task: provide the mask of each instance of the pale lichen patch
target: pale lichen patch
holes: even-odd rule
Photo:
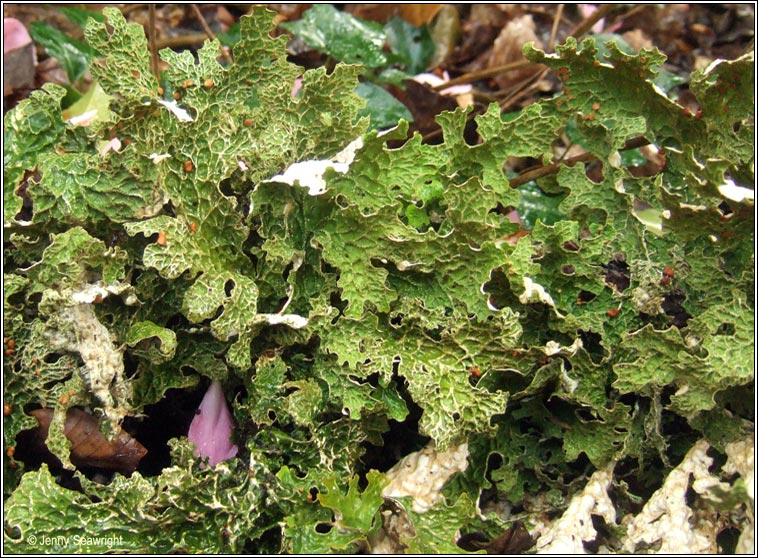
[[[592,515],[601,515],[607,523],[615,523],[616,517],[615,507],[608,494],[608,490],[612,480],[615,463],[612,462],[606,467],[595,472],[581,493],[574,497],[565,513],[541,535],[536,544],[537,552],[543,554],[577,554],[586,553],[583,542],[594,540],[597,536],[597,532],[593,526]]]
[[[623,550],[632,553],[642,544],[647,546],[660,545],[656,552],[667,554],[671,553],[684,554],[715,553],[717,549],[714,530],[709,528],[706,521],[696,521],[693,511],[687,504],[687,492],[691,484],[698,493],[708,490],[720,482],[708,471],[714,460],[707,455],[709,444],[702,438],[692,447],[683,460],[667,477],[662,487],[654,493],[638,515],[627,521],[627,535],[623,542]]]
[[[449,447],[446,451],[438,452],[432,442],[420,451],[409,454],[385,474],[390,482],[381,494],[386,498],[400,498],[409,496],[413,498],[412,510],[418,513],[424,513],[442,499],[441,491],[442,487],[453,474],[464,471],[467,466],[468,446],[466,442]]]
[[[114,432],[118,431],[118,427],[127,412],[128,388],[124,380],[123,350],[117,347],[109,331],[98,319],[91,304],[75,304],[63,308],[58,312],[61,322],[67,324],[75,337],[74,343],[67,348],[79,353],[84,363],[83,378],[92,393],[104,406],[104,411],[110,422]]]
[[[396,500],[402,498],[412,497],[411,510],[417,513],[426,513],[443,499],[442,488],[452,475],[458,472],[462,472],[467,468],[469,451],[467,442],[451,446],[446,451],[437,451],[433,442],[421,450],[407,455],[390,469],[385,475],[389,483],[382,492],[382,496],[389,500],[390,509],[382,512],[383,527],[368,541],[373,554],[398,554],[406,551],[402,541],[416,536],[415,530],[407,514]]]

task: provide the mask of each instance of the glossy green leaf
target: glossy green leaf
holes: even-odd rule
[[[375,68],[385,66],[388,60],[383,50],[387,37],[382,27],[375,23],[361,20],[328,4],[316,4],[304,13],[300,20],[280,24],[280,26],[296,35],[313,48],[325,53],[339,61],[350,63],[362,64],[368,68]]]
[[[96,52],[91,46],[70,37],[45,22],[31,22],[29,29],[30,34],[35,42],[45,47],[48,54],[52,57],[57,59],[67,74],[69,81],[73,83],[79,80],[87,70],[92,59]]]
[[[427,69],[435,51],[435,47],[428,29],[425,25],[419,28],[400,18],[394,16],[385,26],[388,43],[393,52],[401,58],[405,70],[412,75],[420,73]]]
[[[89,19],[91,18],[97,21],[101,22],[105,21],[105,16],[101,13],[97,11],[85,9],[75,6],[59,7],[60,12],[68,18],[69,20],[83,28],[85,27]]]
[[[396,98],[384,89],[372,83],[364,82],[357,86],[356,91],[362,98],[366,100],[366,107],[359,112],[360,115],[369,117],[371,123],[371,127],[377,129],[382,129],[397,125],[400,120],[412,121],[413,117],[409,110]]]

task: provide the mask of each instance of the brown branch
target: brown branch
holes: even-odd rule
[[[204,33],[190,33],[172,37],[167,37],[158,41],[156,45],[158,49],[167,48],[175,48],[190,47],[201,43],[207,39],[207,35]]]
[[[467,73],[445,82],[442,84],[432,87],[432,90],[439,91],[455,85],[465,84],[495,76],[501,73],[518,70],[532,66],[540,66],[527,61],[519,61],[478,71]]]
[[[505,112],[509,110],[525,97],[534,91],[538,87],[539,83],[550,70],[546,67],[542,67],[542,69],[535,72],[520,82],[512,93],[511,93],[504,99],[499,102],[501,112]]]
[[[149,7],[149,5],[136,3],[137,4],[125,4],[120,7],[120,10],[124,16],[130,14],[131,12],[143,9],[146,7]]]
[[[197,5],[193,3],[191,6],[196,17],[199,21],[202,28],[206,35],[211,41],[216,40],[216,36],[215,35],[209,26],[200,10]],[[222,46],[221,48],[222,55],[227,64],[231,64],[232,62],[231,58],[226,50]]]
[[[552,27],[547,49],[548,53],[554,51],[555,41],[559,24],[563,14],[564,4],[561,3],[557,6]]]
[[[449,87],[462,84],[466,84],[498,75],[504,73],[520,70],[529,67],[541,67],[541,64],[535,64],[528,61],[519,61],[477,71],[467,73],[450,80],[444,83],[431,87],[435,91],[440,91]],[[594,24],[619,6],[612,4],[603,4],[596,11],[572,29],[568,35],[578,38],[591,29]],[[558,23],[562,16],[563,8],[563,4],[560,4],[557,9],[551,34],[550,41],[548,45],[548,51],[552,51],[553,44],[557,33]]]
[[[572,166],[577,163],[597,160],[597,156],[588,152],[554,163],[531,170],[526,171],[509,181],[510,188],[516,188],[530,181],[557,173],[564,166]],[[627,142],[621,149],[621,151],[629,150],[647,145],[650,143],[645,137],[640,136]]]
[[[593,27],[595,23],[596,23],[618,7],[616,4],[603,4],[589,16],[581,22],[569,32],[569,36],[573,36],[578,39]]]

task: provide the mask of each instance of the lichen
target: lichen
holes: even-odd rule
[[[103,406],[103,410],[114,433],[119,431],[121,422],[128,413],[131,392],[130,385],[124,377],[123,349],[118,346],[110,331],[99,321],[92,304],[77,303],[62,307],[58,315],[61,324],[65,325],[69,335],[57,341],[60,345],[54,348],[78,353],[84,363],[81,373],[86,387]]]
[[[606,522],[615,523],[616,519],[615,507],[608,493],[612,482],[615,463],[611,463],[606,467],[595,472],[588,481],[581,493],[573,497],[567,509],[562,516],[546,529],[540,536],[536,543],[537,554],[561,554],[565,555],[586,553],[584,543],[594,540],[597,536],[597,532],[593,526],[592,515],[599,515],[604,518]]]
[[[467,467],[468,445],[464,443],[453,446],[444,451],[438,452],[434,444],[431,443],[421,450],[408,454],[388,471],[386,475],[390,482],[381,494],[386,498],[395,498],[412,497],[412,510],[418,513],[426,512],[442,498],[441,490],[447,480],[455,473],[464,471]]]
[[[661,488],[656,491],[647,502],[640,513],[632,518],[625,518],[628,533],[623,543],[624,551],[634,553],[641,544],[647,548],[655,547],[657,552],[664,554],[714,554],[717,550],[714,530],[708,527],[706,522],[699,522],[694,519],[694,512],[688,503],[687,492],[691,487],[701,494],[721,482],[708,471],[714,460],[707,455],[709,444],[702,438],[689,451],[681,463],[669,473]]]

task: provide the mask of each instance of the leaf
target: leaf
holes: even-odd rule
[[[374,84],[365,82],[358,85],[356,91],[362,98],[366,100],[366,107],[358,113],[362,116],[368,116],[370,120],[372,128],[381,129],[397,125],[400,120],[412,121],[413,118],[410,112],[401,102],[388,92],[382,88]]]
[[[443,450],[455,441],[459,441],[472,432],[483,432],[491,429],[490,417],[504,412],[508,394],[499,392],[492,393],[485,389],[474,387],[468,381],[468,363],[484,361],[497,344],[509,346],[508,333],[495,340],[486,332],[488,328],[474,325],[461,325],[458,330],[447,332],[440,343],[428,338],[415,339],[409,332],[414,331],[408,326],[396,332],[379,326],[367,327],[362,322],[344,320],[336,331],[324,332],[323,339],[326,349],[352,365],[365,364],[361,367],[369,370],[374,367],[389,371],[395,361],[400,362],[399,373],[405,377],[414,400],[424,409],[420,425],[422,432],[436,440],[438,449]],[[511,316],[505,315],[500,318],[507,325]],[[516,332],[511,330],[510,337]]]
[[[619,460],[618,508],[639,507],[660,485],[660,466],[678,462],[695,437],[707,435],[724,449],[751,427],[754,249],[752,57],[718,63],[691,78],[693,94],[710,109],[693,116],[655,87],[664,57],[652,48],[636,54],[571,39],[547,55],[527,46],[528,57],[553,69],[564,93],[505,115],[495,103],[473,120],[479,137],[472,142],[469,111],[457,110],[436,117],[443,135],[434,146],[408,134],[407,120],[381,134],[358,115],[367,103],[355,92],[364,68],[338,63],[331,69],[304,70],[287,61],[287,35],[273,36],[274,14],[259,6],[241,20],[231,65],[218,63],[220,43],[212,40],[194,53],[161,51],[161,84],[153,76],[145,30],[106,7],[106,23],[89,21],[85,34],[97,53],[90,70],[109,98],[108,115],[82,127],[61,118],[62,89],[48,85],[5,115],[4,365],[7,547],[16,552],[41,552],[25,536],[61,536],[48,551],[82,552],[73,534],[123,536],[88,546],[102,552],[295,553],[359,552],[384,523],[383,479],[370,468],[427,442],[439,449],[468,447],[467,467],[451,477],[425,514],[413,514],[402,543],[416,552],[456,552],[459,533],[501,534],[505,525],[488,506],[490,496],[530,511],[537,495],[555,511],[580,492],[595,468]],[[152,408],[174,408],[204,378],[228,385],[240,458],[203,470],[187,439],[170,439],[171,459],[157,476],[116,477],[106,486],[77,475],[81,492],[58,486],[46,470],[25,471],[17,434],[35,425],[24,409],[53,409],[47,446],[64,463],[72,446],[64,434],[67,409],[87,407],[107,417],[102,430],[117,433],[124,418],[161,428]],[[516,158],[561,166],[522,194],[505,172]],[[641,177],[620,154],[630,141],[655,144],[660,165]],[[594,158],[568,167],[556,149],[567,135]],[[403,60],[385,51],[386,32],[378,28],[383,73]],[[507,217],[510,208],[525,211],[534,205],[528,232]],[[422,499],[398,502],[413,513]],[[115,138],[122,147],[103,150]]]
[[[560,72],[563,77],[565,94],[562,107],[586,118],[579,120],[581,132],[591,151],[600,154],[605,158],[624,145],[626,141],[638,135],[661,134],[666,138],[670,133],[677,140],[679,145],[697,143],[702,123],[683,115],[681,107],[653,88],[651,83],[664,59],[663,55],[655,49],[644,49],[637,55],[624,53],[615,42],[606,43],[607,54],[601,54],[593,38],[587,38],[580,45],[570,37],[565,44],[557,49],[557,55],[546,55],[529,46],[525,47],[525,54],[531,61],[544,63]],[[589,119],[590,113],[595,113],[594,119]],[[592,88],[585,86],[593,82]]]
[[[752,52],[732,61],[716,61],[704,70],[695,72],[692,77],[691,88],[701,106],[701,110],[711,117],[705,120],[709,131],[709,140],[707,148],[713,155],[740,166],[754,164],[754,149],[751,148],[754,125],[749,122],[750,115],[754,114],[754,93],[750,85],[753,76],[754,56]]]
[[[177,344],[177,338],[175,332],[169,329],[164,328],[150,321],[136,322],[130,328],[125,341],[129,346],[134,346],[150,338],[157,338],[159,342],[157,349],[153,346],[146,351],[150,354],[147,358],[156,363],[167,360],[171,360],[174,357]]]
[[[222,33],[217,33],[216,36],[220,42],[223,46],[232,47],[241,40],[240,25],[241,23],[237,22],[230,26],[228,30]]]
[[[133,472],[147,451],[138,441],[123,430],[119,431],[112,440],[108,440],[99,430],[100,421],[94,416],[79,409],[72,408],[67,411],[64,429],[64,434],[71,443],[71,462],[78,467],[95,467],[127,473]],[[52,410],[43,408],[31,411],[31,415],[35,417],[39,423],[39,428],[35,430],[35,435],[42,444],[47,437],[53,415]]]
[[[68,18],[68,19],[82,28],[86,26],[87,22],[91,18],[99,22],[105,22],[105,16],[101,13],[97,11],[84,9],[74,6],[59,7],[60,12]]]
[[[317,4],[305,12],[299,21],[280,23],[280,26],[301,38],[311,47],[327,54],[342,62],[362,64],[369,68],[383,67],[389,61],[383,51],[386,35],[381,26],[375,23],[358,19],[327,4]]]
[[[534,183],[530,183],[519,188],[520,198],[520,202],[517,209],[519,217],[528,228],[534,228],[538,219],[539,221],[548,226],[553,225],[562,218],[562,213],[558,211],[558,206],[565,196],[559,195],[549,195],[544,192]]]
[[[121,248],[106,248],[105,243],[93,237],[81,227],[74,227],[62,233],[51,235],[50,242],[43,254],[44,265],[34,270],[33,275],[38,292],[42,292],[51,285],[58,284],[73,290],[81,289],[91,277],[87,277],[87,273],[97,273],[99,279],[103,284],[116,286],[118,282],[124,278],[127,255]]]
[[[174,467],[165,469],[158,479],[146,479],[135,472],[128,480],[118,474],[108,486],[98,485],[84,479],[85,493],[68,490],[57,484],[44,464],[39,470],[25,475],[20,485],[6,504],[6,524],[11,534],[5,540],[6,547],[19,552],[36,552],[46,540],[45,549],[61,553],[92,552],[166,552],[186,550],[192,548],[209,552],[238,552],[244,539],[260,532],[248,529],[249,523],[259,516],[259,497],[251,490],[250,481],[235,482],[236,476],[222,463],[210,474]],[[217,534],[212,537],[207,536],[209,528]],[[221,536],[222,529],[227,529],[226,535]]]
[[[34,41],[45,47],[50,56],[57,59],[66,72],[70,82],[73,83],[79,80],[87,70],[91,60],[97,51],[87,44],[69,37],[57,29],[44,22],[32,22],[28,28]]]
[[[583,452],[598,469],[604,466],[623,452],[626,439],[631,428],[631,408],[618,402],[615,408],[609,411],[603,409],[597,412],[598,416],[589,421],[580,417],[571,423],[572,428],[567,430],[564,440],[563,445],[567,461],[573,461]]]
[[[85,115],[95,110],[95,115],[92,121],[98,120],[103,121],[108,120],[110,116],[109,106],[111,99],[96,82],[90,86],[88,91],[75,103],[67,108],[62,114],[64,119],[68,121],[73,117]]]
[[[257,290],[249,261],[240,251],[245,231],[236,214],[236,200],[227,196],[218,197],[218,184],[239,170],[240,160],[261,176],[289,150],[300,144],[299,156],[308,156],[308,146],[320,126],[331,130],[320,146],[328,150],[330,141],[335,145],[352,138],[364,121],[355,122],[358,96],[347,95],[354,102],[345,104],[345,98],[328,92],[354,86],[355,69],[341,67],[328,76],[321,70],[305,72],[300,100],[293,98],[287,88],[262,87],[255,92],[260,101],[290,108],[293,127],[279,126],[289,130],[285,135],[261,133],[268,130],[267,111],[260,107],[251,109],[242,101],[241,95],[229,98],[226,91],[244,81],[240,73],[245,64],[261,64],[263,59],[245,58],[260,50],[259,46],[248,48],[248,54],[237,57],[237,64],[226,71],[215,61],[217,45],[209,43],[199,52],[200,64],[196,66],[191,56],[165,52],[163,56],[184,78],[173,83],[184,92],[183,103],[196,113],[191,122],[180,120],[167,111],[159,111],[124,129],[123,133],[139,148],[140,162],[161,176],[168,198],[181,208],[177,219],[164,216],[128,223],[125,227],[129,234],[165,235],[165,245],[157,243],[145,247],[144,261],[170,279],[188,271],[198,279],[187,294],[183,310],[189,319],[196,322],[209,318],[221,307],[227,308],[213,323],[213,332],[219,339],[227,340],[234,334],[239,336],[229,353],[229,361],[242,370],[250,366],[249,342],[262,323],[256,314]],[[95,23],[88,27],[88,38],[113,59],[122,59],[133,70],[115,73],[108,64],[93,69],[105,89],[117,92],[127,101],[141,104],[148,90],[153,97],[157,88],[150,80],[147,54],[134,58],[126,38],[134,32],[112,11],[105,10],[118,41],[104,41],[109,31]],[[295,79],[295,68],[284,64],[283,53],[275,51],[279,42],[264,37],[266,33],[249,19],[244,19],[241,31],[246,37],[236,47],[241,51],[255,39],[267,46],[262,55],[281,58],[282,64],[268,66],[266,78]],[[219,118],[229,128],[241,131],[234,146],[221,142],[199,147],[192,138],[195,134],[218,128]],[[181,157],[170,157],[157,162],[147,161],[149,153],[181,153]],[[144,135],[152,121],[166,133],[161,136]],[[297,113],[296,106],[319,106],[321,110],[303,115]],[[187,138],[183,146],[168,139],[173,133]],[[129,40],[144,48],[144,39],[136,36]],[[192,190],[187,189],[184,179],[189,179],[194,186]],[[211,88],[204,87],[205,79],[213,83]],[[251,140],[257,129],[260,134],[255,141]],[[256,125],[244,126],[247,118]]]
[[[407,72],[413,76],[426,70],[435,51],[435,47],[430,34],[426,26],[416,26],[398,17],[393,17],[385,26],[385,31],[387,35],[387,40],[393,52],[400,57]]]
[[[109,151],[109,155],[72,153],[40,161],[39,168],[42,178],[33,190],[35,221],[50,219],[72,222],[80,222],[88,220],[108,219],[117,222],[123,222],[138,217],[155,213],[162,201],[162,196],[155,186],[142,181],[134,181],[135,174],[150,176],[153,170],[142,162],[136,162],[130,153],[123,156]],[[106,161],[116,167],[108,178],[102,178],[98,167]]]
[[[63,135],[65,127],[60,114],[60,102],[65,93],[61,87],[48,83],[42,90],[33,92],[28,99],[23,100],[14,111],[9,111],[4,118],[4,139],[7,146],[4,155],[4,219],[9,222],[19,219],[19,215],[24,201],[18,192],[29,178],[27,174],[36,167],[38,157],[52,151]]]
[[[128,25],[121,13],[113,8],[105,8],[102,13],[107,21],[101,22],[89,20],[84,31],[86,42],[100,55],[93,61],[91,70],[94,77],[108,94],[119,94],[128,98],[143,97],[149,91],[156,91],[157,85],[155,78],[149,70],[149,53],[143,27],[136,25]]]
[[[614,370],[619,378],[613,384],[624,393],[633,390],[651,394],[659,391],[665,386],[676,387],[670,406],[674,411],[692,418],[700,411],[713,409],[715,402],[714,397],[718,391],[728,387],[752,382],[754,375],[751,358],[753,329],[752,321],[748,319],[748,311],[736,297],[730,305],[716,306],[694,320],[688,336],[684,338],[673,327],[663,332],[656,332],[649,326],[626,337],[623,344],[637,359],[615,365]],[[698,354],[701,347],[706,353]]]

